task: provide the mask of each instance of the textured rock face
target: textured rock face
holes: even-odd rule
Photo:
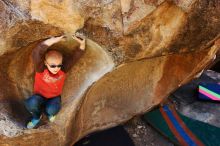
[[[165,100],[167,95],[183,84],[192,79],[212,62],[220,45],[218,40],[220,29],[220,2],[216,0],[148,0],[139,1],[135,0],[32,0],[25,1],[20,0],[5,0],[0,2],[0,72],[0,115],[5,118],[0,118],[0,145],[36,145],[49,146],[71,145],[88,133],[113,126],[126,121],[134,116],[147,111]],[[62,96],[63,107],[53,125],[46,122],[37,129],[29,130],[24,128],[28,115],[23,105],[22,101],[32,94],[34,72],[30,54],[32,50],[42,39],[67,33],[71,34],[78,30],[88,37],[86,53],[72,69],[68,74]],[[64,51],[68,52],[72,49],[67,46]]]

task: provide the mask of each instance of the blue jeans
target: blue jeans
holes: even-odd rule
[[[55,98],[50,98],[48,99],[38,94],[34,94],[36,95],[32,95],[32,96],[25,100],[25,106],[28,111],[33,115],[33,118],[38,119],[39,119],[43,111],[48,116],[57,114],[61,108],[61,96],[53,97]]]

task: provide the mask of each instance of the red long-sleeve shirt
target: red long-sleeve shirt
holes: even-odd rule
[[[45,67],[44,62],[44,56],[49,47],[50,46],[45,45],[42,43],[40,43],[37,47],[33,49],[32,56],[33,62],[35,65],[35,71],[36,69],[34,84],[34,94],[39,94],[45,97],[46,98],[52,98],[61,95],[66,76],[66,74],[65,73],[69,71],[69,70],[76,62],[81,56],[82,55],[84,51],[80,49],[77,49],[72,52],[72,54],[63,54],[63,66],[60,71],[56,74],[53,74]]]
[[[39,94],[47,98],[51,98],[55,97],[59,95],[61,95],[64,83],[66,77],[65,73],[61,70],[56,74],[54,74],[50,73],[48,69],[46,69],[42,72],[36,72],[35,77],[34,90],[34,94]]]

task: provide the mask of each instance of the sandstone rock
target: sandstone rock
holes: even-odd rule
[[[121,123],[128,120],[134,116],[149,110],[149,109],[165,100],[168,95],[177,88],[190,80],[203,68],[212,61],[215,54],[219,46],[213,46],[210,50],[196,51],[192,53],[163,56],[155,58],[132,62],[119,67],[99,80],[87,93],[76,118],[76,123],[74,126],[75,131],[73,137],[77,139],[95,130],[117,125],[117,123]]]
[[[147,16],[161,4],[164,0],[147,0],[143,1],[127,0],[121,0],[121,5],[122,9],[123,19],[124,33],[126,34],[130,26],[135,23],[141,20],[145,17]]]
[[[84,20],[80,15],[76,9],[74,7],[74,1],[70,0],[61,0],[63,1],[55,0],[56,1],[40,0],[36,1],[32,0],[31,3],[31,15],[32,19],[40,20],[46,24],[50,24],[58,27],[63,29],[64,31],[68,33],[72,33],[83,26]]]
[[[156,8],[150,13],[146,13],[144,17],[139,18],[139,14],[134,13],[130,14],[138,20],[133,22],[128,20],[124,21],[125,18],[123,16],[123,28],[127,28],[126,29],[123,36],[119,35],[114,35],[119,33],[113,29],[104,27],[105,25],[96,24],[97,19],[91,19],[87,21],[83,29],[83,31],[87,36],[93,40],[109,49],[113,56],[116,56],[116,62],[122,63],[143,58],[147,58],[164,55],[175,53],[188,52],[201,48],[201,49],[207,47],[208,42],[214,42],[215,38],[219,33],[220,29],[218,26],[220,25],[219,17],[220,9],[220,3],[216,1],[209,1],[205,0],[201,1],[197,0],[198,1],[173,1],[163,1],[160,5],[156,5],[159,1],[155,5]],[[128,7],[128,3],[132,4],[132,1],[126,1],[125,5]],[[124,11],[128,11],[124,7]],[[97,30],[97,32],[93,32],[93,30]],[[140,9],[145,9],[141,7]],[[185,7],[186,9],[181,8]]]
[[[91,84],[97,80],[107,72],[111,70],[114,65],[111,59],[102,48],[95,43],[87,39],[87,51],[78,63],[68,74],[68,78],[65,85],[64,89],[64,93],[62,96],[62,102],[63,108],[59,114],[56,120],[55,125],[51,125],[46,124],[42,126],[35,130],[25,130],[25,120],[27,120],[28,116],[27,112],[24,107],[22,101],[30,95],[33,87],[33,82],[34,72],[30,54],[33,48],[39,41],[32,44],[15,52],[1,56],[0,61],[1,65],[5,68],[1,70],[1,84],[0,82],[1,90],[0,103],[5,105],[0,111],[0,113],[5,113],[6,110],[8,116],[9,114],[10,119],[14,119],[15,125],[13,125],[13,129],[7,129],[8,132],[11,132],[10,137],[3,132],[0,137],[0,144],[5,144],[14,145],[18,144],[27,146],[28,145],[65,145],[66,142],[69,142],[69,133],[73,130],[68,127],[70,127],[82,100],[82,96]],[[64,48],[68,51],[66,52],[71,51],[71,48]],[[56,137],[56,141],[52,140]]]
[[[19,145],[26,146],[33,145],[52,146],[71,145],[84,136],[89,133],[116,125],[126,121],[138,114],[148,111],[154,106],[160,104],[172,91],[193,78],[211,62],[219,48],[219,43],[213,44],[219,37],[220,27],[220,3],[216,0],[146,0],[142,1],[134,0],[45,0],[9,0],[0,2],[0,80],[0,103],[5,105],[0,107],[0,113],[4,118],[0,119],[0,145]],[[21,102],[31,94],[33,85],[33,66],[30,55],[33,48],[40,41],[51,36],[57,36],[65,33],[72,34],[76,31],[81,32],[89,38],[86,53],[68,74],[62,97],[63,107],[54,124],[50,124],[46,122],[37,129],[31,130],[24,129],[25,121],[29,115]],[[65,54],[72,50],[66,45]],[[4,126],[6,120],[8,125]]]
[[[194,3],[191,9],[187,11],[187,13],[177,6],[170,2],[165,2],[160,5],[153,13],[148,16],[137,22],[131,26],[128,30],[130,35],[121,40],[120,44],[125,47],[126,55],[130,60],[134,58],[136,59],[147,58],[155,56],[159,56],[168,54],[186,52],[201,48],[205,48],[208,40],[213,42],[213,40],[208,38],[216,38],[213,36],[217,36],[219,31],[219,27],[217,27],[220,23],[218,14],[220,13],[219,9],[214,10],[212,6],[208,7],[206,6],[212,5],[216,7],[220,8],[220,4],[218,3],[212,4],[206,1],[198,1]],[[209,20],[207,20],[208,16],[211,16]],[[211,32],[207,34],[205,32]],[[200,22],[199,24],[196,22]]]

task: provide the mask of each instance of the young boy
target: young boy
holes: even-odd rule
[[[75,50],[71,56],[71,58],[63,58],[63,55],[59,52],[55,50],[49,50],[48,48],[52,45],[64,39],[64,35],[59,37],[53,37],[42,42],[35,48],[33,49],[32,56],[33,62],[35,66],[36,74],[35,72],[34,93],[32,96],[25,100],[25,105],[27,109],[32,115],[32,119],[28,122],[27,127],[29,129],[34,128],[40,121],[43,110],[44,108],[45,113],[49,120],[49,121],[53,122],[57,113],[58,113],[61,108],[61,96],[62,90],[66,76],[66,73],[80,57],[83,53],[85,49],[85,40],[78,37],[74,36],[73,37],[80,45],[79,49]]]

